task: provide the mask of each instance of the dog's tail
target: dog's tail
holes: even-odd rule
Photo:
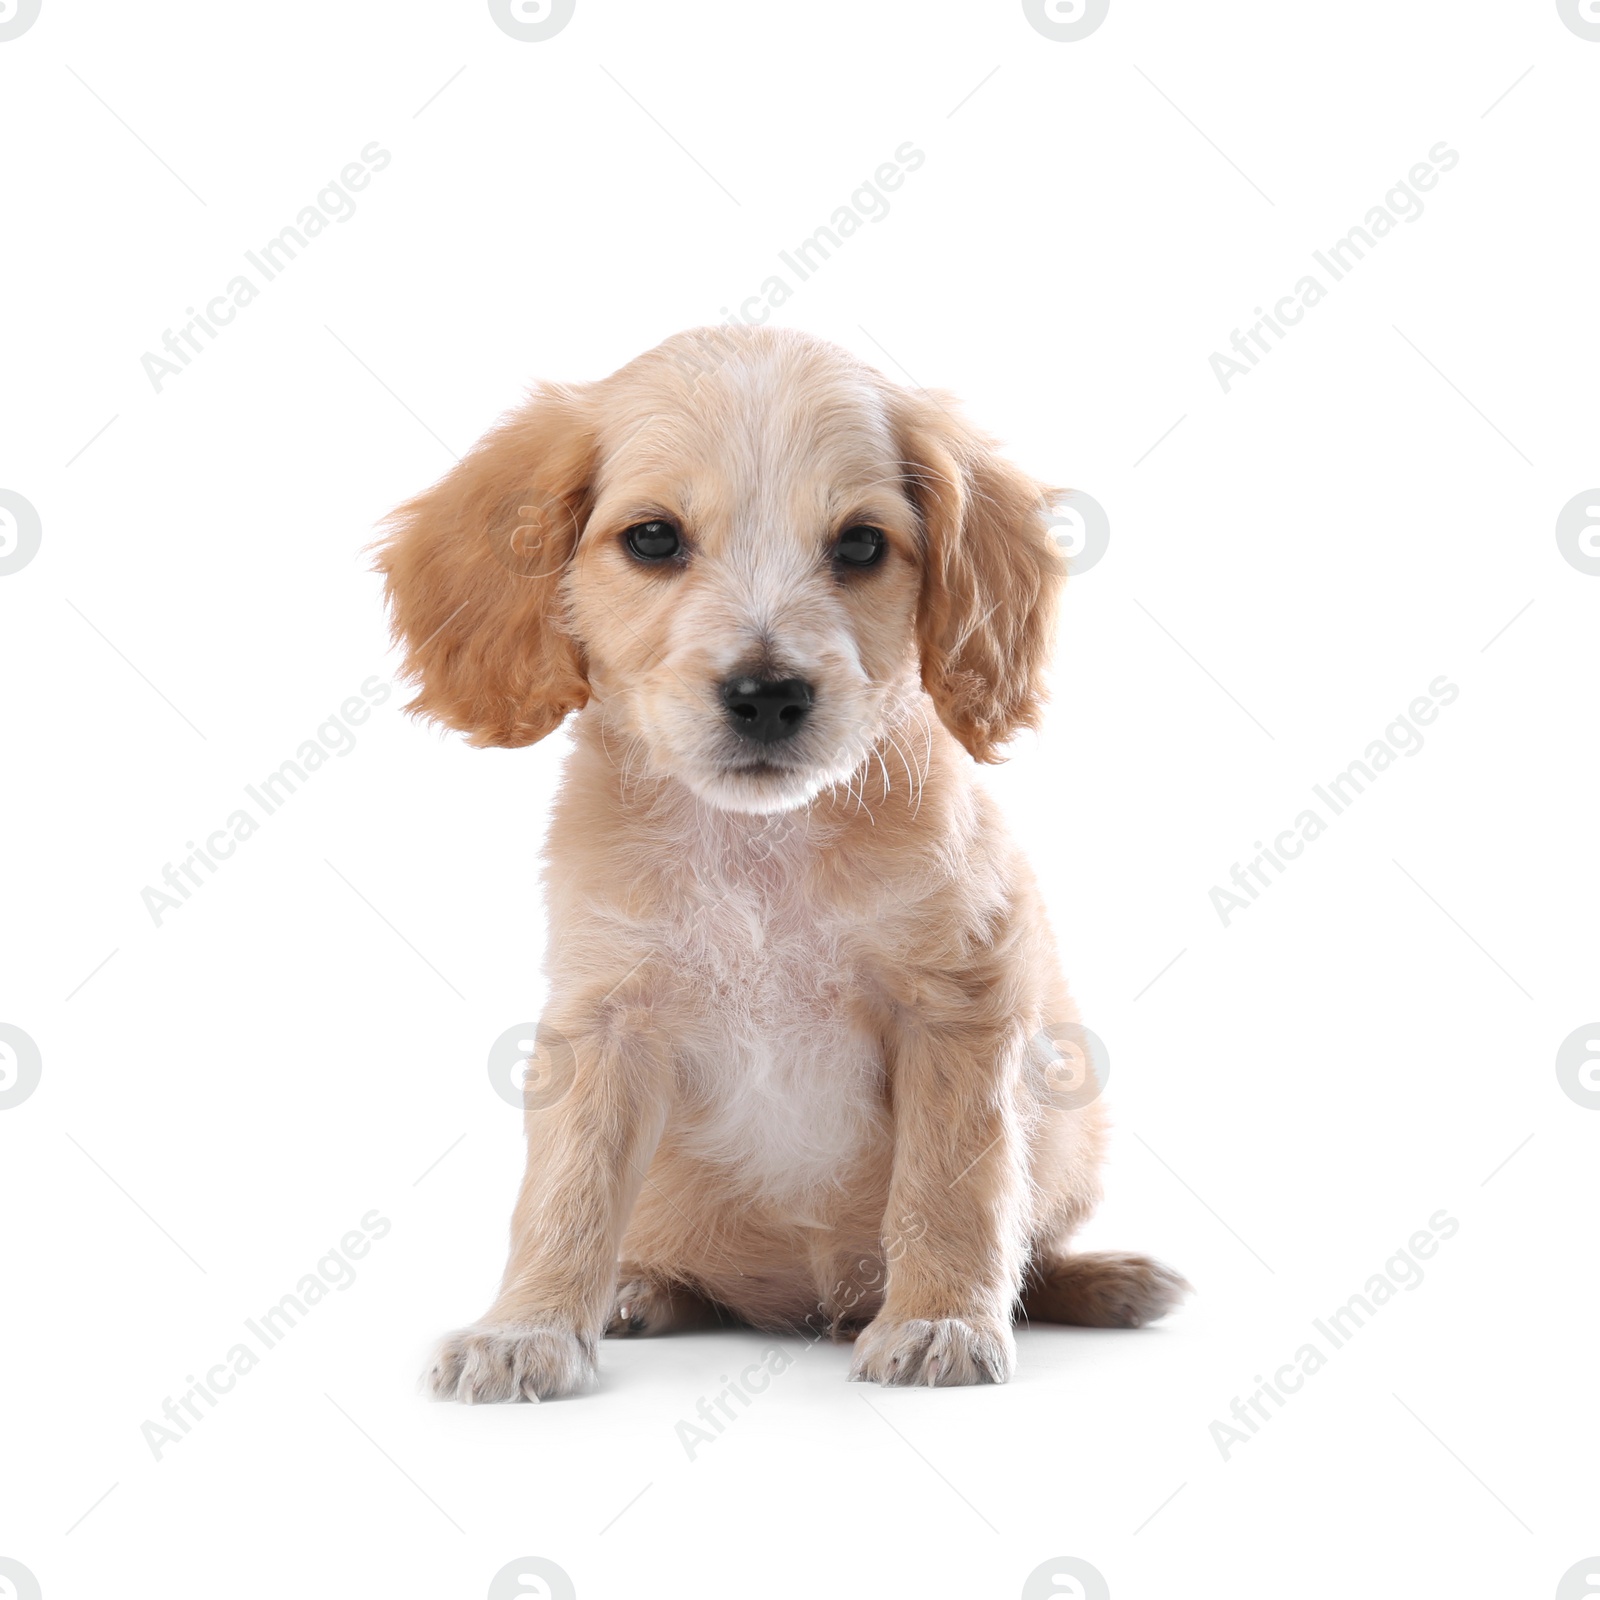
[[[1115,1251],[1041,1257],[1031,1265],[1020,1302],[1021,1317],[1030,1320],[1090,1327],[1139,1327],[1165,1316],[1193,1289],[1179,1273],[1159,1262],[1136,1254]]]

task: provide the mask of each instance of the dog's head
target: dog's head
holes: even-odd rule
[[[752,813],[791,809],[855,772],[914,699],[919,679],[945,724],[975,758],[989,762],[1012,732],[1036,721],[1062,563],[1046,532],[1050,491],[1006,462],[937,395],[897,387],[838,348],[794,332],[720,327],[677,336],[597,384],[540,389],[435,486],[395,512],[380,560],[407,673],[421,688],[410,708],[468,734],[474,744],[516,746],[537,741],[592,698],[605,710],[607,731],[637,742],[650,772],[675,777],[713,806]]]

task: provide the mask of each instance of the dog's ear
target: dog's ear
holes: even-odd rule
[[[992,440],[968,426],[946,395],[901,391],[894,407],[903,466],[920,514],[925,544],[917,623],[922,680],[943,722],[979,762],[999,761],[998,748],[1021,728],[1036,726],[1043,708],[1043,675],[1053,640],[1057,598],[1066,565],[1047,533],[1050,506],[1057,493],[1000,457]]]
[[[467,734],[475,746],[522,746],[539,740],[589,699],[582,649],[567,629],[563,583],[587,515],[595,433],[580,389],[537,390],[525,406],[491,431],[438,483],[391,514],[376,565],[384,573],[393,633],[404,651],[404,673],[420,690],[407,709]]]

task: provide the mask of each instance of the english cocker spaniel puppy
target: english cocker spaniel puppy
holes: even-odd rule
[[[435,1396],[481,1402],[558,1397],[591,1379],[602,1335],[653,1334],[721,1321],[855,1337],[852,1377],[899,1385],[1004,1382],[1014,1367],[1013,1319],[1135,1327],[1168,1312],[1188,1285],[1140,1255],[1071,1253],[1070,1240],[1098,1202],[1103,1109],[1034,880],[973,771],[1039,715],[1063,562],[1049,535],[1051,491],[1003,459],[940,395],[898,387],[841,349],[794,331],[725,326],[676,336],[599,383],[542,387],[437,484],[395,512],[379,560],[417,711],[488,747],[531,745],[571,718],[572,745],[548,838],[549,994],[526,1087],[528,1159],[499,1296],[481,1320],[444,1340],[428,1379]]]

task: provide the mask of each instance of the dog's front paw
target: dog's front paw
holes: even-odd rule
[[[1009,1327],[983,1320],[941,1319],[890,1319],[879,1315],[857,1339],[850,1379],[897,1385],[953,1386],[1007,1382],[1015,1366],[1015,1342]]]
[[[522,1324],[493,1324],[472,1326],[444,1338],[425,1381],[434,1399],[456,1399],[468,1404],[543,1400],[571,1393],[583,1387],[594,1374],[596,1362],[593,1347],[568,1330]]]

